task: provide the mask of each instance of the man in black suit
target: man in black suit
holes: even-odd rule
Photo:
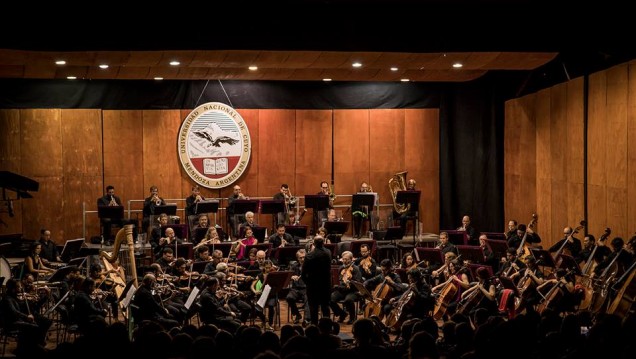
[[[296,253],[297,260],[290,263],[290,271],[294,272],[291,277],[292,281],[290,290],[286,297],[286,300],[293,317],[293,324],[299,324],[302,318],[296,303],[299,301],[305,301],[304,307],[305,317],[303,321],[304,324],[308,323],[311,319],[307,297],[307,292],[306,287],[307,287],[302,278],[302,267],[306,257],[306,253],[305,249],[299,249]]]
[[[299,241],[289,234],[285,232],[285,225],[282,223],[278,223],[276,229],[276,233],[275,233],[268,237],[268,242],[272,244],[272,248],[277,248],[283,246],[297,246]]]
[[[201,307],[199,313],[202,323],[215,325],[222,329],[227,330],[231,333],[235,333],[241,324],[236,318],[236,314],[229,309],[228,303],[226,303],[216,294],[219,287],[219,280],[215,277],[211,277],[206,280],[205,285],[206,286],[201,293],[199,302]]]
[[[165,206],[166,204],[165,200],[158,195],[158,187],[154,185],[150,187],[150,196],[144,199],[143,214],[142,229],[144,233],[148,231],[148,227],[150,224],[150,215],[158,215],[161,213],[155,213],[155,206]]]
[[[103,196],[97,199],[97,207],[106,206],[122,206],[122,203],[120,197],[116,196],[114,186],[110,185],[106,187],[106,194]],[[105,240],[109,240],[111,236],[111,228],[113,224],[123,226],[122,219],[101,218],[102,228],[102,235]]]
[[[318,308],[320,307],[322,311],[323,317],[329,317],[329,305],[331,293],[331,252],[324,247],[324,238],[317,236],[314,239],[314,248],[306,257],[302,267],[302,273],[301,277],[307,288],[307,295],[309,304],[311,323],[317,326],[318,322]]]
[[[171,318],[168,312],[154,296],[152,292],[156,282],[156,277],[152,274],[146,274],[143,278],[142,283],[135,293],[132,303],[135,305],[135,310],[134,318],[136,322],[140,322],[144,320],[149,320],[160,324],[167,330],[179,326],[179,322]]]

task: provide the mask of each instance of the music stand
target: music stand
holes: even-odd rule
[[[279,271],[273,272],[268,273],[264,283],[263,282],[263,287],[268,284],[271,288],[270,297],[273,293],[273,295],[277,296],[279,292],[283,289],[288,287],[292,276],[294,272],[288,271]]]
[[[447,232],[448,234],[448,241],[453,244],[456,245],[468,245],[468,234],[466,231],[450,230],[443,230],[440,232]]]
[[[303,197],[305,197],[305,208],[311,208],[315,211],[322,211],[326,210],[329,206],[329,195],[320,194],[312,195],[308,194]]]
[[[243,199],[237,199],[233,201],[234,209],[234,213],[237,214],[244,214],[249,211],[256,213],[258,213],[258,209],[259,201],[250,199],[251,200]]]
[[[270,252],[272,247],[272,243],[259,243],[257,244],[251,245],[247,245],[245,249],[245,254],[247,255],[252,248],[257,248],[257,250],[262,250],[266,252],[266,256],[269,258],[271,253]]]
[[[373,302],[373,296],[365,286],[364,288],[364,284],[361,282],[353,280],[349,282],[354,285],[354,286],[365,300],[367,300],[371,302]]]
[[[154,215],[159,215],[163,213],[164,213],[169,216],[176,216],[177,206],[176,204],[166,204],[168,205],[164,205],[154,206]]]
[[[356,211],[361,211],[362,207],[365,206],[370,209],[366,216],[370,216],[375,202],[376,195],[372,193],[358,193],[352,195],[352,202],[351,206],[352,210],[352,213]]]
[[[193,243],[184,243],[180,244],[176,244],[175,247],[174,257],[177,258],[179,257],[178,252],[180,256],[185,258],[186,259],[192,259],[193,257]],[[172,247],[172,245],[169,246]]]
[[[79,267],[77,266],[73,266],[67,265],[65,266],[60,268],[56,271],[51,276],[48,280],[49,283],[59,282],[63,281],[66,275],[75,269],[79,269]]]
[[[485,258],[483,253],[483,249],[479,246],[463,245],[456,246],[459,254],[465,262],[467,260],[474,264],[485,264]]]
[[[211,262],[208,261],[195,261],[197,262],[193,262],[192,269],[193,272],[203,273],[207,264]]]
[[[577,275],[581,276],[582,274],[579,266],[575,259],[572,256],[564,254],[560,254],[558,260],[557,268],[561,269],[572,270],[573,270],[575,275]]]
[[[296,226],[289,225],[285,225],[285,231],[291,235],[295,238],[303,239],[307,238],[307,234],[308,226],[304,225],[294,225]]]
[[[388,240],[390,241],[392,245],[395,245],[395,241],[403,238],[404,233],[401,227],[399,226],[391,226],[393,227],[388,227],[385,234],[384,235],[384,240]]]
[[[488,271],[489,275],[489,277],[493,277],[493,270],[491,266],[490,265],[476,264],[467,264],[473,279],[476,281],[478,280],[477,271],[477,269],[481,267],[485,267]]]
[[[350,222],[346,221],[325,221],[324,224],[324,228],[327,230],[328,236],[334,236],[330,238],[334,244],[340,242],[342,235],[347,231]]]
[[[325,248],[331,252],[331,254],[332,258],[336,258],[337,246],[337,244],[335,243],[324,243],[323,246]]]
[[[501,258],[505,258],[506,256],[507,251],[509,247],[508,246],[507,241],[496,240],[490,239],[486,239],[486,243],[487,245],[490,249],[493,254],[493,256],[498,262]]]
[[[83,238],[68,240],[65,243],[60,256],[63,262],[68,262],[73,258],[77,257],[85,241],[86,240]]]
[[[389,243],[390,244],[378,245],[379,257],[382,257],[384,253],[388,256],[392,256],[391,257],[394,263],[398,261],[397,255],[398,247],[396,244],[396,240],[402,238],[404,233],[400,226],[395,226],[393,227],[389,227],[385,232],[383,238],[385,244],[388,239]]]
[[[419,205],[420,201],[421,191],[417,190],[405,190],[401,191],[397,191],[396,196],[395,202],[403,204],[410,204],[411,211],[415,213],[416,222],[415,222],[413,234],[413,245],[417,244],[416,243],[416,236],[418,231],[419,221]]]
[[[482,234],[486,235],[488,239],[495,240],[507,241],[507,239],[504,233],[496,232],[482,232]]]
[[[224,259],[225,257],[226,259],[229,255],[233,244],[232,242],[226,242],[224,243],[220,243],[212,244],[208,246],[212,252],[217,249],[222,251]]]
[[[279,247],[274,250],[275,252],[274,257],[278,265],[282,267],[288,267],[290,260],[295,260],[297,251],[304,248],[303,246],[286,246],[284,247]]]
[[[549,251],[543,249],[537,248],[530,248],[531,252],[533,256],[536,260],[537,265],[541,265],[539,266],[554,268],[556,265],[552,256]]]
[[[196,203],[194,210],[194,214],[196,215],[210,213],[215,213],[215,215],[218,211],[219,205],[219,201],[217,200],[204,200],[206,201],[201,201]]]
[[[124,215],[124,206],[98,206],[97,210],[98,214],[98,218],[103,219],[123,219]]]
[[[280,213],[285,213],[285,200],[261,200],[261,204],[260,211],[261,214],[269,214],[274,215]],[[277,217],[273,216],[273,227],[275,230],[276,226]]]
[[[193,242],[198,244],[205,236],[206,235],[209,228],[196,228],[192,240]],[[218,233],[218,228],[217,231]]]
[[[444,256],[442,253],[441,249],[436,248],[416,247],[414,249],[417,261],[420,262],[425,261],[423,262],[428,262],[429,266],[434,265],[439,265],[441,266],[444,262]]]

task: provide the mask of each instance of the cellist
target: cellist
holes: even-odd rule
[[[459,301],[464,290],[469,289],[469,279],[464,268],[460,264],[458,260],[453,260],[448,263],[449,276],[446,281],[432,288],[432,292],[435,293],[439,292],[442,296],[438,297],[438,301],[449,301],[442,307],[446,307],[446,312],[454,313],[456,309],[457,304]],[[443,295],[448,288],[448,286],[456,286],[456,292],[451,299]]]
[[[393,269],[393,262],[389,259],[385,259],[380,262],[381,273],[377,274],[375,277],[368,279],[363,283],[365,288],[373,294],[374,303],[368,303],[368,305],[381,305],[381,316],[391,311],[392,307],[388,302],[392,298],[400,296],[408,287],[408,284],[402,283],[400,277]],[[365,314],[368,312],[365,309]]]
[[[498,311],[496,296],[496,290],[495,286],[490,278],[490,274],[486,267],[482,266],[477,269],[476,272],[478,282],[461,294],[462,302],[474,296],[473,303],[475,305],[470,305],[469,313],[463,313],[466,314],[471,318],[476,310],[482,308],[486,309],[490,315],[496,315]]]
[[[389,300],[391,307],[391,315],[396,312],[401,312],[400,318],[394,319],[399,323],[407,319],[415,318],[422,319],[426,316],[428,316],[433,309],[434,303],[433,295],[431,291],[431,287],[423,280],[422,272],[418,269],[412,269],[408,271],[407,275],[409,283],[406,290],[400,295]],[[404,296],[412,296],[408,302],[404,303]],[[401,308],[394,307],[401,302],[404,304]]]

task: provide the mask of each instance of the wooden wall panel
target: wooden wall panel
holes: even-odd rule
[[[552,238],[551,232],[552,224],[552,199],[551,158],[551,149],[550,106],[550,90],[544,90],[537,93],[536,108],[536,162],[537,190],[536,194],[537,202],[537,207],[536,212],[539,217],[539,221],[537,227],[538,232],[542,238],[548,239]],[[519,222],[527,224],[532,214],[528,214]]]
[[[370,178],[370,148],[369,133],[370,129],[369,120],[369,110],[334,110],[334,144],[335,180],[337,193],[348,194],[355,193],[359,190],[361,182],[366,181],[376,190],[376,183],[373,183]],[[347,201],[352,200],[349,197]]]
[[[332,157],[332,110],[296,110],[296,123],[295,164],[278,173],[285,175],[293,175],[295,186],[290,188],[294,195],[314,194],[320,191],[320,181],[331,182],[332,169],[331,165]],[[291,150],[286,146],[281,150],[285,152]],[[335,189],[336,194],[341,193],[337,187]],[[333,155],[338,156],[338,148]],[[293,152],[287,152],[290,157]],[[335,186],[339,184],[334,180]],[[341,199],[335,204],[340,204]],[[295,161],[292,156],[291,161]],[[296,170],[294,175],[294,165]]]
[[[550,236],[545,232],[547,228],[544,226],[541,233],[543,237],[544,246],[552,245],[560,238],[564,227],[568,225],[567,216],[567,187],[566,183],[567,175],[567,138],[568,134],[567,125],[567,109],[566,105],[567,101],[567,87],[564,83],[550,89],[550,116],[549,120],[550,132],[550,172],[546,175],[551,178],[551,219]]]
[[[636,178],[636,64],[633,62],[629,64],[628,75],[628,86],[627,91],[628,95],[627,102],[627,133],[628,143],[627,179],[633,179],[627,181],[627,201],[628,205],[627,218],[629,238],[636,230],[636,181],[632,180]]]
[[[29,177],[39,182],[39,190],[33,199],[22,201],[24,218],[22,231],[24,239],[25,238],[34,240],[40,238],[40,228],[48,228],[51,232],[53,240],[57,243],[64,243],[64,239],[68,239],[69,235],[79,229],[77,238],[81,237],[81,228],[64,230],[64,197],[63,176],[48,176],[44,177],[30,176]],[[80,211],[76,216],[82,216]]]
[[[142,110],[127,110],[119,111],[107,110],[102,113],[103,121],[104,182],[100,191],[103,195],[106,186],[111,185],[115,186],[115,192],[121,199],[124,205],[128,206],[128,200],[139,200],[147,196],[148,190],[144,185],[143,169],[143,127]],[[133,202],[131,208],[140,211],[143,207],[142,202]],[[130,218],[138,218],[134,215]]]
[[[20,137],[21,139],[20,110],[0,110],[0,134],[3,134],[0,143],[0,170],[13,172],[22,175]],[[0,212],[0,234],[13,234],[22,232],[22,200],[13,201],[14,217],[10,217],[4,206]],[[14,192],[7,192],[11,198],[16,198],[17,194]]]
[[[103,167],[102,154],[102,123],[100,110],[61,110],[61,121],[63,149],[62,155],[63,171],[63,212],[64,216],[63,229],[79,228],[83,227],[82,214],[84,202],[89,210],[95,210],[96,199],[102,195],[102,171]],[[87,222],[87,238],[92,233],[99,233],[99,224],[95,216],[90,216],[94,219]],[[67,233],[75,238],[75,233]]]
[[[606,187],[607,183],[606,177],[607,173],[607,145],[611,142],[608,138],[606,119],[606,74],[603,72],[590,75],[589,82],[587,149],[588,159],[587,181],[588,185],[588,204],[589,230],[594,234],[602,233],[604,228],[608,227]]]
[[[584,207],[584,189],[583,185],[584,181],[584,113],[583,78],[577,78],[567,83],[567,132],[566,161],[567,201],[565,206],[567,209],[567,222],[572,226],[576,226],[585,218]],[[582,239],[582,234],[578,236]]]

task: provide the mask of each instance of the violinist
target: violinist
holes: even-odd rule
[[[195,263],[200,262],[210,262],[212,259],[211,255],[210,257],[210,252],[208,247],[204,245],[199,247],[195,250],[195,257],[194,261]]]
[[[38,346],[44,347],[45,343],[46,334],[52,323],[52,321],[32,311],[27,306],[26,311],[22,310],[20,304],[20,295],[23,291],[20,281],[10,277],[6,283],[5,292],[0,302],[0,313],[2,313],[2,329],[7,331],[18,330],[18,335],[16,353],[19,358],[27,350],[32,349]]]
[[[291,277],[291,287],[286,297],[289,309],[291,312],[294,324],[299,324],[302,320],[304,324],[308,324],[311,320],[308,302],[306,295],[306,285],[302,278],[302,267],[305,260],[306,252],[304,249],[299,249],[296,253],[296,261],[292,261],[290,264],[290,271],[293,273]],[[303,319],[296,304],[299,301],[304,301],[304,307],[305,318]]]
[[[83,280],[80,289],[76,294],[73,304],[73,313],[78,325],[79,331],[85,334],[90,322],[95,319],[104,319],[107,314],[107,310],[95,304],[94,296],[96,291],[96,282],[90,277]]]
[[[156,249],[158,248],[161,237],[161,231],[163,227],[167,226],[169,218],[167,214],[163,213],[158,217],[158,226],[153,226],[151,232],[151,236],[150,243],[154,254],[160,253],[160,249]]]
[[[37,288],[35,284],[35,280],[33,274],[28,273],[23,276],[21,281],[23,290],[24,298],[28,300],[29,304],[31,310],[35,312],[39,312],[44,305],[51,297],[51,289],[46,286],[42,286]]]
[[[156,279],[154,275],[150,273],[146,273],[143,278],[141,284],[135,293],[132,303],[135,305],[136,310],[134,316],[134,320],[140,323],[144,320],[148,320],[159,323],[161,325],[167,330],[179,326],[179,322],[173,318],[162,304],[160,300],[156,299],[154,295],[154,291],[156,283]]]
[[[225,259],[221,250],[217,249],[215,249],[212,253],[210,262],[206,264],[205,268],[204,269],[204,274],[211,276],[215,274],[216,274],[217,269],[217,265],[220,263],[225,262]]]
[[[212,277],[205,280],[205,288],[201,293],[199,301],[200,307],[200,318],[203,323],[215,325],[221,329],[229,331],[231,333],[235,333],[242,324],[237,319],[237,314],[230,309],[228,303],[224,302],[223,296],[219,291],[219,281],[216,277]]]
[[[161,268],[156,262],[150,265],[151,271],[149,272],[155,276],[156,285],[153,288],[153,294],[165,310],[169,313],[170,317],[175,319],[180,322],[183,321],[188,311],[185,307],[184,303],[184,299],[180,296],[182,292],[177,289],[176,284],[181,278],[164,273]]]
[[[174,261],[174,250],[170,247],[166,247],[162,249],[161,253],[161,257],[154,262],[160,265],[162,272],[166,272],[173,263]]]
[[[469,289],[469,279],[467,274],[465,268],[461,266],[458,260],[452,260],[448,265],[448,276],[445,282],[441,283],[431,289],[433,293],[441,292],[447,285],[453,285],[457,288],[456,295],[452,298],[450,298],[450,301],[446,307],[448,312],[453,314],[464,290]]]
[[[219,291],[223,294],[224,300],[229,306],[232,311],[236,313],[241,322],[244,323],[248,320],[250,315],[253,311],[252,306],[243,299],[248,298],[251,291],[248,287],[247,291],[239,289],[237,283],[228,282],[227,268],[224,270],[219,270],[215,276],[219,281]],[[266,322],[264,316],[261,318],[262,322]],[[247,277],[252,281],[253,277]]]
[[[257,300],[262,293],[268,274],[274,269],[273,263],[269,260],[265,260],[262,267],[262,271],[254,281],[252,282],[251,289]],[[268,309],[268,317],[267,322],[263,322],[263,329],[270,331],[274,330],[272,326],[274,321],[275,311],[275,307],[277,300],[275,293],[270,293],[265,304]]]
[[[354,281],[362,282],[362,275],[360,270],[357,266],[353,264],[353,254],[349,251],[342,252],[342,265],[339,271],[339,282],[333,289],[331,294],[330,305],[331,309],[334,314],[339,316],[339,322],[342,323],[349,314],[349,319],[346,324],[353,324],[356,318],[355,303],[358,299],[358,292],[354,285],[350,282]],[[339,301],[343,301],[344,309],[339,306]]]
[[[377,272],[377,263],[371,256],[371,252],[367,244],[363,244],[360,248],[360,257],[355,260],[354,264],[360,269],[363,282],[376,276]]]
[[[472,318],[473,315],[476,310],[482,308],[486,309],[490,315],[496,315],[498,312],[498,308],[496,298],[496,288],[490,277],[490,273],[486,267],[482,266],[476,269],[476,273],[478,282],[469,288],[461,294],[462,301],[471,300],[475,303],[467,314]]]
[[[389,259],[383,259],[380,264],[381,272],[371,278],[366,280],[363,284],[365,288],[375,295],[376,290],[382,285],[386,285],[391,289],[386,291],[389,294],[383,297],[381,305],[383,305],[382,312],[386,315],[393,307],[387,302],[392,298],[399,296],[408,288],[408,284],[402,283],[400,277],[393,269],[393,262]],[[377,293],[378,295],[383,293]]]
[[[189,263],[184,258],[180,257],[175,262],[171,272],[169,274],[179,278],[174,282],[180,292],[182,292],[183,296],[187,296],[190,292],[192,287],[195,286],[200,279],[201,275],[197,272],[188,270]]]

